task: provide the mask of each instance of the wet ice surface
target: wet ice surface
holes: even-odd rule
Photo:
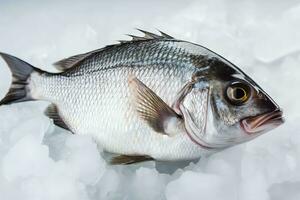
[[[166,199],[170,200],[189,199],[216,199],[231,200],[235,199],[252,200],[295,200],[300,199],[300,137],[299,132],[300,108],[299,104],[300,40],[300,1],[226,1],[216,0],[207,2],[203,1],[166,1],[162,3],[147,1],[143,3],[139,1],[110,1],[110,3],[92,2],[88,3],[52,1],[44,5],[32,0],[25,3],[1,2],[0,9],[0,50],[17,56],[42,69],[54,71],[51,63],[61,58],[91,50],[113,43],[119,39],[125,39],[124,33],[138,33],[132,28],[137,27],[153,31],[158,28],[178,38],[201,44],[217,52],[239,66],[266,90],[284,110],[286,121],[284,125],[248,143],[236,146],[199,161],[188,163],[173,163],[167,164],[150,162],[129,166],[111,166],[107,164],[96,145],[90,137],[73,135],[54,126],[50,120],[42,114],[47,102],[32,102],[0,107],[0,194],[1,200],[21,199],[25,200],[88,199]],[[1,59],[0,64],[0,97],[4,96],[9,86],[11,78],[7,67]]]

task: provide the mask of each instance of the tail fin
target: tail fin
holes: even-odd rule
[[[11,86],[8,92],[4,98],[0,101],[0,105],[8,104],[26,101],[33,100],[33,99],[30,94],[28,86],[30,78],[30,75],[34,72],[38,72],[38,73],[42,72],[42,71],[19,59],[13,56],[3,53],[0,52],[0,54],[7,64],[12,74],[12,81]]]

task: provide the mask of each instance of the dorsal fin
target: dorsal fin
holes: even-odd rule
[[[158,31],[160,32],[161,36],[162,37],[166,39],[175,39],[173,37],[159,30]]]
[[[132,38],[131,41],[136,41],[143,40],[147,40],[147,38],[141,36],[137,36],[129,34],[126,35]],[[124,41],[122,42],[129,42],[126,40]]]
[[[143,36],[137,36],[129,34],[126,35],[132,38],[130,39],[132,40],[119,40],[119,44],[109,45],[103,48],[99,49],[89,52],[82,54],[72,56],[58,61],[53,64],[55,67],[57,69],[61,71],[65,71],[75,66],[81,61],[93,54],[107,49],[107,48],[116,46],[120,45],[137,41],[151,40],[158,39],[166,39],[170,40],[174,39],[173,37],[159,30],[157,31],[159,31],[161,35],[160,35],[146,31],[141,29],[136,29],[139,31],[143,33],[145,35]]]
[[[57,106],[54,104],[50,104],[45,111],[45,115],[49,117],[51,119],[53,119],[53,123],[58,126],[62,128],[70,131],[70,130],[63,120],[62,119],[59,114]]]
[[[92,54],[94,52],[89,52],[87,53],[81,54],[69,57],[58,61],[53,64],[57,70],[64,71],[71,68],[88,56]]]
[[[173,37],[159,30],[157,31],[159,31],[161,35],[160,35],[146,31],[141,29],[136,29],[139,31],[143,33],[144,35],[145,36],[141,36],[129,35],[128,36],[132,37],[132,40],[131,41],[145,40],[154,39],[174,39]]]
[[[158,39],[162,37],[162,36],[149,32],[141,29],[136,29],[139,31],[143,33],[144,33],[144,38],[149,39]]]

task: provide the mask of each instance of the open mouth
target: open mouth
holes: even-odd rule
[[[246,118],[244,119],[240,122],[241,126],[247,134],[260,133],[268,131],[277,127],[283,123],[284,123],[284,120],[282,116],[282,111],[278,109],[272,112],[267,113],[263,114],[253,117]]]

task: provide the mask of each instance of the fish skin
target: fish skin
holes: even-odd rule
[[[205,154],[207,150],[200,148],[189,139],[186,134],[181,134],[171,137],[167,137],[156,133],[146,124],[140,119],[130,101],[130,90],[128,87],[128,78],[133,74],[141,81],[151,89],[171,107],[177,94],[185,83],[189,82],[196,69],[188,51],[180,47],[183,41],[157,40],[147,40],[110,47],[84,60],[77,66],[59,74],[55,75],[43,74],[32,77],[33,84],[39,87],[32,89],[37,92],[36,98],[52,102],[58,107],[59,113],[72,132],[84,135],[91,134],[102,147],[107,151],[120,154],[130,155],[134,154],[141,155],[148,155],[157,160],[180,160],[193,159]]]
[[[27,100],[44,100],[54,103],[56,120],[61,120],[66,127],[73,133],[83,135],[91,135],[95,140],[105,151],[127,156],[131,155],[141,160],[148,158],[165,161],[180,160],[192,160],[215,152],[236,144],[250,140],[259,135],[241,136],[241,129],[238,122],[246,117],[252,117],[264,113],[279,109],[276,103],[247,75],[224,58],[204,47],[188,42],[175,39],[168,35],[154,36],[145,32],[145,37],[134,37],[132,41],[124,42],[114,45],[59,61],[55,65],[63,72],[55,74],[27,67],[25,72],[22,72],[19,78],[26,80]],[[161,134],[155,131],[139,114],[136,109],[132,92],[130,86],[130,77],[134,77],[150,89],[161,99],[178,114],[185,108],[180,102],[186,100],[185,105],[195,112],[201,107],[198,113],[192,113],[190,123],[185,123],[196,128],[189,130],[178,120],[174,123],[171,119],[167,129],[176,132],[171,134]],[[249,113],[245,112],[246,107],[240,112],[241,107],[231,106],[223,95],[224,88],[231,81],[236,79],[251,85],[253,89],[252,94],[254,98],[259,93],[262,98],[255,98],[248,104],[254,108]],[[194,136],[188,132],[193,130],[201,131]],[[199,142],[197,138],[199,136],[204,140]],[[202,102],[196,102],[200,99],[207,99]],[[14,75],[14,66],[10,66],[13,73]],[[9,103],[9,98],[2,103]]]

